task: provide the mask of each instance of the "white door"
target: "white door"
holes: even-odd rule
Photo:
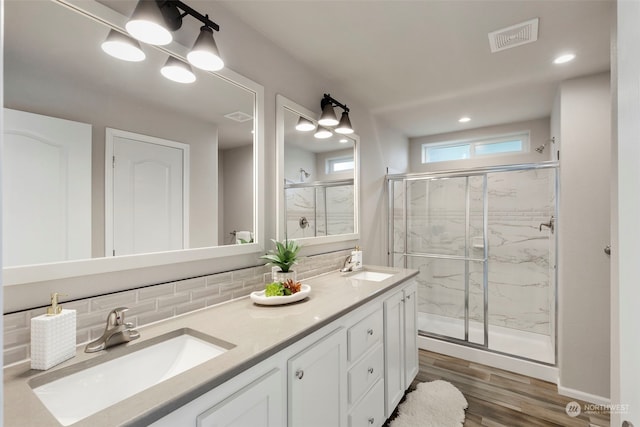
[[[4,109],[4,118],[2,168],[3,192],[2,200],[3,212],[3,266],[8,267],[91,258],[91,125],[16,110]]]
[[[106,256],[148,253],[183,249],[188,247],[188,145],[138,134],[111,129],[107,129],[107,159],[111,160],[107,166],[106,213]]]

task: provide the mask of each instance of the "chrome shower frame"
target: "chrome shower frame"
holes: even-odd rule
[[[488,309],[489,305],[488,272],[489,250],[487,242],[488,238],[488,197],[487,174],[492,173],[544,169],[556,169],[554,186],[555,196],[554,217],[559,218],[559,164],[556,160],[537,163],[531,163],[441,171],[435,172],[404,174],[386,174],[385,183],[387,231],[386,239],[387,253],[387,265],[394,266],[394,256],[401,255],[406,269],[409,256],[416,257],[448,259],[465,261],[464,339],[457,338],[439,334],[420,331],[420,335],[445,341],[548,366],[558,366],[558,278],[557,257],[558,233],[552,233],[550,239],[554,239],[555,250],[554,257],[549,261],[553,263],[553,277],[554,283],[553,296],[554,300],[553,325],[554,364],[548,363],[525,357],[490,349],[489,344],[489,322]],[[466,178],[465,251],[464,256],[427,254],[410,254],[408,250],[408,238],[409,234],[407,217],[408,207],[408,182],[446,178]],[[483,343],[479,344],[469,341],[469,262],[483,262]],[[469,188],[468,181],[470,176],[483,176],[483,233],[484,249],[482,258],[472,258],[469,253],[470,217]],[[393,182],[402,182],[403,190],[403,207],[402,226],[405,238],[402,253],[394,253],[393,242],[395,231],[394,226],[393,209],[395,197]]]

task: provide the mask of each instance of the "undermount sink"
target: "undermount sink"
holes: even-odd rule
[[[349,279],[362,280],[379,282],[384,280],[393,276],[393,274],[373,271],[364,270],[348,276]]]
[[[99,357],[88,362],[97,361],[93,366],[79,369],[73,366],[35,378],[29,383],[37,396],[62,425],[67,426],[98,412],[106,408],[220,355],[234,347],[234,345],[208,336],[189,329],[180,329],[128,348],[129,352],[111,359],[107,353],[104,357],[110,359],[102,363]]]

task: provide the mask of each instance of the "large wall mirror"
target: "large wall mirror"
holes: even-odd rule
[[[278,214],[278,235],[280,239],[295,239],[307,245],[359,239],[358,202],[359,196],[358,161],[359,139],[357,135],[341,135],[333,133],[325,138],[320,139],[315,136],[317,124],[315,114],[311,111],[278,94],[277,102]],[[309,125],[306,130],[298,128],[300,122],[305,122]]]
[[[140,62],[122,61],[104,53],[100,46],[112,29],[122,30],[137,0],[11,0],[4,3],[3,218],[3,252],[4,284],[9,285],[166,264],[263,251],[263,223],[258,187],[262,174],[263,106],[263,87],[226,68],[216,74],[195,69],[196,81],[188,84],[172,82],[159,73],[170,55],[183,59],[199,33],[199,21],[186,19],[171,44],[161,48],[142,44],[146,59]]]

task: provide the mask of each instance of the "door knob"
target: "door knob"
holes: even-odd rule
[[[606,245],[604,249],[604,253],[608,255],[611,255],[611,247],[610,245]]]

